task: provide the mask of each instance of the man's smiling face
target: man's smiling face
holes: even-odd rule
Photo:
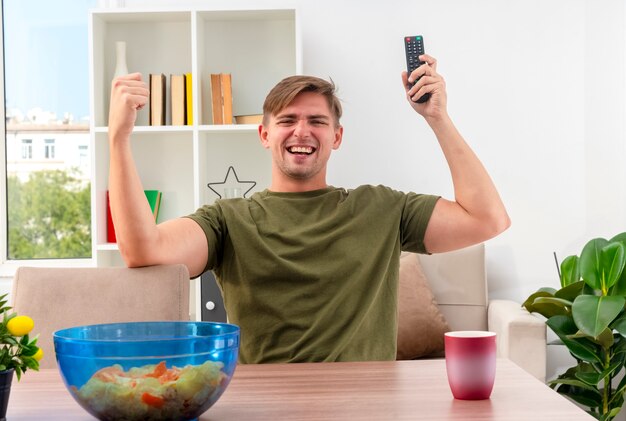
[[[300,191],[320,189],[326,187],[326,169],[328,160],[333,149],[337,149],[341,143],[343,128],[336,123],[330,111],[326,98],[320,94],[309,92],[304,92],[297,95],[289,105],[275,115],[270,116],[268,126],[261,126],[259,130],[262,144],[272,152],[272,191]]]

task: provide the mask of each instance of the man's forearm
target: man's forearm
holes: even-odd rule
[[[136,169],[130,146],[130,139],[117,139],[112,136],[110,140],[109,192],[111,211],[116,231],[116,237],[121,254],[128,266],[142,266],[150,263],[147,254],[157,240],[158,233],[153,215],[144,193],[141,181]]]
[[[497,233],[501,232],[509,226],[510,222],[508,215],[497,190],[491,178],[477,156],[465,141],[447,114],[439,118],[426,120],[436,135],[450,169],[454,188],[455,200],[469,215],[485,224],[485,228]]]

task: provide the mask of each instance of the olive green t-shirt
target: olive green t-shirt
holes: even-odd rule
[[[206,270],[213,270],[222,292],[229,321],[241,327],[240,363],[393,360],[396,355],[397,311],[397,290],[400,250],[426,253],[423,241],[425,231],[438,196],[407,194],[382,186],[365,185],[352,190],[330,187],[320,190],[297,193],[279,193],[266,190],[253,195],[248,199],[224,199],[203,207],[190,217],[202,227],[207,236],[209,255]]]

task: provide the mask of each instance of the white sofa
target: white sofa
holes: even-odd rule
[[[498,356],[508,358],[540,380],[545,381],[546,373],[546,326],[544,321],[529,313],[517,302],[506,300],[488,300],[488,287],[485,266],[485,250],[484,243],[453,252],[429,255],[418,255],[425,276],[429,283],[438,305],[451,330],[489,330],[497,333],[497,348]]]

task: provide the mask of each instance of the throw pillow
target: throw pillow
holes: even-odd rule
[[[443,355],[444,347],[444,333],[450,330],[444,317],[439,310],[434,296],[422,269],[418,256],[413,253],[402,253],[400,260],[398,300],[398,325],[397,348],[397,359],[412,359],[429,356]]]

